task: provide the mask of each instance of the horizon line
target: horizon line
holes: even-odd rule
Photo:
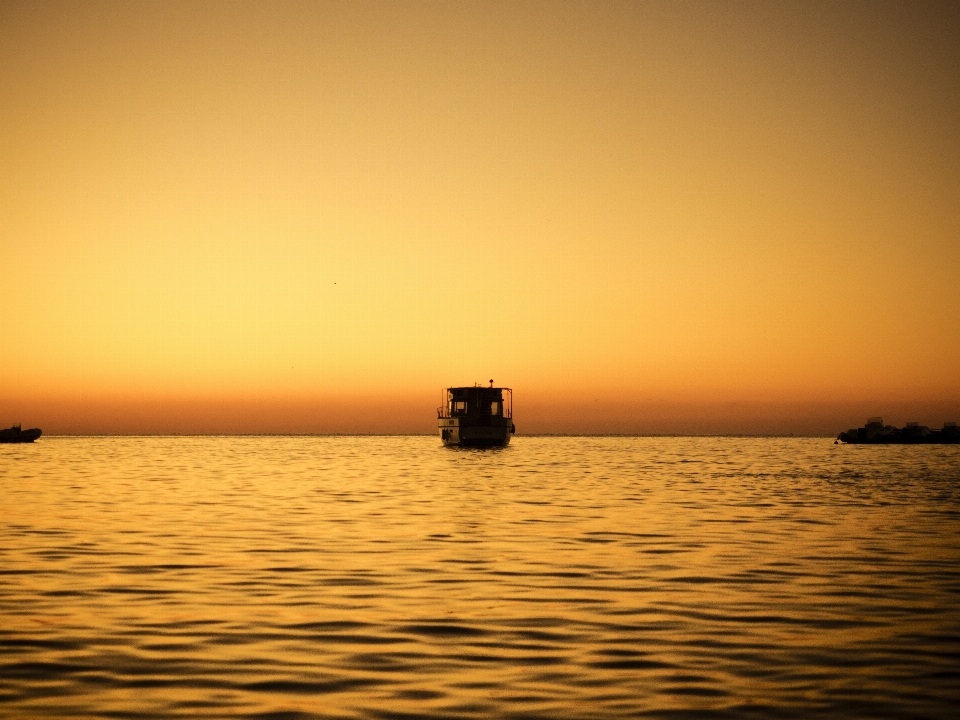
[[[79,438],[124,437],[128,438],[145,437],[177,437],[181,438],[194,437],[435,437],[437,433],[417,433],[412,433],[78,433],[44,434],[42,438]],[[525,433],[514,437],[551,437],[564,438],[591,437],[641,438],[645,437],[660,438],[802,438],[833,439],[834,435],[783,433],[762,434],[756,433],[705,433],[701,434],[691,433]]]

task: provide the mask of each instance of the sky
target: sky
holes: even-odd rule
[[[17,2],[1,1],[0,21],[0,425],[18,422],[51,433],[318,433],[435,432],[442,387],[489,382],[514,388],[518,433],[836,433],[876,415],[938,427],[960,416],[960,5],[954,2]]]

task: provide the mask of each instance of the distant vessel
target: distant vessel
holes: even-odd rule
[[[0,430],[0,443],[20,443],[33,442],[42,435],[42,431],[37,428],[22,430],[19,424],[7,429]]]
[[[945,422],[942,430],[933,430],[916,422],[909,422],[903,429],[888,425],[884,425],[881,417],[869,418],[864,427],[848,430],[839,434],[836,441],[851,444],[951,444],[960,443],[960,430],[955,422]]]
[[[452,387],[445,389],[445,402],[438,410],[438,425],[441,438],[445,446],[476,447],[494,447],[507,445],[516,428],[512,420],[513,401],[512,388],[493,387],[493,380],[490,380],[490,386]]]

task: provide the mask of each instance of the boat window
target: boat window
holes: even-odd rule
[[[499,417],[501,410],[501,403],[498,401],[492,401],[491,404],[491,414]]]
[[[457,401],[453,403],[455,412],[467,412],[467,403],[464,401]]]

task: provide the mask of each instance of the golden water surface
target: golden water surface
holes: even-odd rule
[[[503,451],[445,450],[434,437],[44,437],[34,445],[0,445],[0,717],[112,717],[389,718],[422,717],[953,717],[960,700],[960,446],[838,446],[826,439],[664,438],[519,438]]]

